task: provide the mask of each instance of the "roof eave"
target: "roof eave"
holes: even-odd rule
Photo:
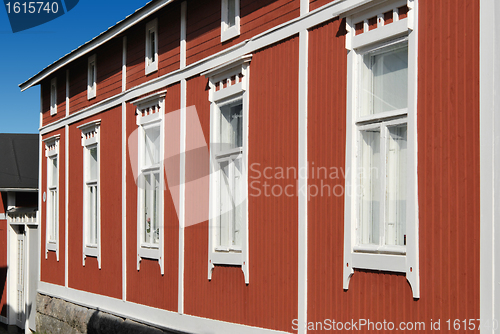
[[[80,46],[76,49],[56,61],[23,83],[19,84],[21,91],[23,91],[33,86],[38,84],[43,80],[58,70],[95,49],[106,42],[117,36],[132,26],[151,15],[175,0],[159,0],[158,2],[152,1],[146,4],[146,5],[116,24],[93,39]]]

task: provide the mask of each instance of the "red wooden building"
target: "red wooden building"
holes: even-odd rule
[[[500,306],[498,247],[495,241],[500,184],[495,177],[499,166],[497,103],[495,78],[500,78],[495,57],[500,26],[495,19],[500,10],[494,0],[214,0],[152,1],[100,35],[61,58],[19,86],[23,89],[41,85],[40,171],[41,243],[39,301],[45,305],[69,302],[80,306],[97,317],[106,312],[125,327],[130,320],[164,329],[192,333],[233,333],[400,330],[477,330],[481,319],[481,332],[497,332]],[[44,329],[46,316],[58,317],[39,305],[39,329]],[[84,331],[65,317],[60,324]]]

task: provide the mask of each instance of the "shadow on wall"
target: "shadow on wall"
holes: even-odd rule
[[[0,267],[0,300],[4,293],[6,287],[7,271],[7,267]],[[8,316],[7,315],[7,305],[2,305],[2,307],[0,311],[0,315],[4,317]]]
[[[98,308],[92,315],[87,326],[87,334],[183,334],[180,332],[168,331],[153,327],[130,320],[115,316],[101,311]]]

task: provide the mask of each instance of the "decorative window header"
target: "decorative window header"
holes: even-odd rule
[[[79,129],[82,131],[82,146],[87,146],[93,144],[94,144],[100,140],[98,140],[99,134],[99,129],[101,121],[102,120],[96,120],[77,127]]]
[[[55,135],[50,137],[43,140],[45,144],[45,156],[48,157],[54,155],[58,153],[58,150],[60,135]]]

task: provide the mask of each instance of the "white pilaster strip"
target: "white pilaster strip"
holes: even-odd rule
[[[180,98],[181,108],[180,131],[180,174],[179,201],[179,253],[178,276],[178,313],[183,315],[184,311],[184,237],[185,215],[185,160],[186,138],[186,115],[187,83],[185,78],[180,81],[181,89]],[[184,1],[181,5],[181,68],[186,67],[186,19],[187,3]]]
[[[43,135],[39,134],[39,158],[38,189],[38,208],[37,217],[38,229],[38,245],[39,249],[38,256],[38,274],[37,278],[39,282],[41,279],[41,265],[42,245],[41,239],[42,223],[42,195],[45,190],[42,186],[42,166],[44,155],[44,144],[42,140],[42,136]],[[43,121],[42,115],[43,109],[43,102],[42,85],[40,85],[40,118],[39,125],[41,129]]]
[[[68,234],[69,220],[68,216],[69,212],[69,125],[66,125],[65,128],[65,286],[68,287]]]
[[[70,91],[69,93],[70,88],[69,77],[69,70],[66,70],[66,117],[69,116],[70,111],[69,109],[70,101],[69,97]]]
[[[126,89],[126,70],[127,44],[127,36],[124,36],[123,39],[123,44],[122,49],[123,47],[122,54],[122,91],[123,93]]]
[[[126,157],[126,145],[127,141],[126,130],[126,102],[122,102],[122,300],[126,302],[127,285],[126,287],[127,279],[126,256],[127,245],[126,240],[126,221],[127,207],[126,178],[126,168],[127,164]],[[124,43],[126,41],[124,36]]]
[[[299,173],[298,185],[300,189],[307,189],[307,176],[308,172],[307,149],[307,106],[308,84],[308,30],[304,30],[299,33],[299,100],[298,98],[299,113],[298,117],[299,137],[298,154],[299,158],[298,165],[300,170],[305,170],[307,173]],[[308,203],[307,194],[299,190],[298,203],[298,298],[298,333],[302,334],[307,332],[306,323],[307,325],[307,210]]]
[[[300,15],[302,16],[308,13],[309,13],[309,6],[310,0],[300,0]]]
[[[496,19],[500,14],[500,6],[493,0],[480,0],[480,9],[480,246],[480,306],[481,332],[488,333],[500,333],[497,322],[496,329],[492,328],[492,320],[500,321],[500,266],[499,261],[500,243],[496,242],[495,236],[499,223],[496,213],[500,210],[500,197],[496,196],[500,189],[500,179],[494,172],[500,168],[500,117],[498,117],[500,98],[496,93],[500,87],[495,87],[500,75],[500,69],[496,55],[500,50],[499,38],[500,34],[500,25]],[[483,326],[488,323],[490,325],[488,329]]]

